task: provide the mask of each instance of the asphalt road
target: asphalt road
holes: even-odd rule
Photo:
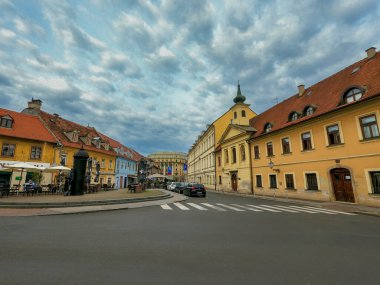
[[[157,206],[117,211],[55,216],[19,217],[0,217],[0,284],[293,284],[379,284],[380,244],[380,218],[368,216],[301,212],[293,208],[284,208],[289,212],[281,211],[276,208],[253,208],[246,205],[281,205],[281,203],[251,198],[208,193],[208,198],[192,198],[177,205]],[[278,210],[273,212],[264,209]]]

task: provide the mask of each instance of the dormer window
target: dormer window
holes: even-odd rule
[[[78,142],[78,132],[76,131],[74,131],[72,137],[72,141],[74,142]]]
[[[299,114],[296,112],[292,112],[289,116],[288,120],[290,121],[294,121],[298,119],[299,118]]]
[[[362,89],[356,88],[352,88],[345,92],[345,93],[343,97],[343,103],[346,104],[351,103],[360,99],[362,99],[361,98],[363,94],[364,93]]]
[[[13,119],[8,115],[1,117],[0,120],[0,126],[6,128],[12,128],[13,123]]]
[[[264,127],[264,132],[266,133],[270,132],[272,128],[272,124],[270,123],[266,123]]]
[[[315,110],[315,108],[311,106],[307,106],[304,110],[303,114],[304,116],[308,116],[313,114]]]
[[[91,137],[87,136],[86,139],[85,145],[86,143],[86,145],[90,145],[91,143]]]
[[[245,110],[243,110],[241,111],[242,117],[246,117],[246,114]]]

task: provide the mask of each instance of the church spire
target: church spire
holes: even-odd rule
[[[235,98],[232,100],[236,103],[244,103],[246,99],[246,97],[242,95],[240,88],[240,83],[238,79],[238,87],[237,94]]]

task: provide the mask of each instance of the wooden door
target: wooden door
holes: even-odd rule
[[[337,168],[330,171],[332,182],[333,187],[336,200],[337,201],[350,202],[354,203],[355,201],[355,197],[353,192],[351,175],[348,169],[341,168]]]
[[[232,173],[231,176],[231,181],[232,189],[233,191],[237,191],[238,186],[237,179],[237,173]]]

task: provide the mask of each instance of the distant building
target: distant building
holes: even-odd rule
[[[184,181],[185,177],[184,165],[186,164],[187,160],[187,156],[185,153],[177,152],[169,152],[159,151],[148,155],[148,159],[149,158],[154,161],[154,164],[159,168],[160,168],[163,175],[171,176],[175,180]]]
[[[249,107],[249,104],[244,103],[246,98],[241,94],[240,84],[238,84],[237,96],[233,100],[235,104],[225,113],[209,125],[206,126],[206,130],[201,132],[201,133],[190,149],[188,155],[188,181],[198,182],[204,184],[206,187],[218,190],[223,190],[220,186],[231,189],[233,176],[239,179],[236,175],[238,164],[229,164],[229,168],[222,167],[220,155],[223,141],[221,139],[229,125],[233,124],[237,126],[249,126],[249,120],[256,115]],[[232,150],[227,141],[222,146],[228,152]],[[245,182],[247,180],[245,173],[249,175],[249,171],[247,171],[243,173]],[[225,171],[224,184],[222,180],[223,171]],[[246,152],[248,149],[248,144],[246,147]],[[219,184],[221,180],[223,184]],[[235,174],[230,176],[230,173]],[[220,167],[216,166],[220,164]]]

